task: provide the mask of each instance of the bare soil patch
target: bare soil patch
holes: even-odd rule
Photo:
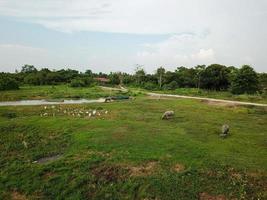
[[[100,151],[89,150],[87,151],[83,151],[82,153],[80,152],[76,154],[73,155],[72,158],[73,159],[77,161],[81,161],[85,159],[89,158],[93,156],[100,156],[105,158],[109,158],[111,155],[111,153],[102,152]]]
[[[140,166],[132,166],[127,168],[130,170],[130,175],[133,176],[148,176],[154,173],[154,172],[157,168],[158,167],[158,163],[154,161],[152,161]]]
[[[216,106],[229,107],[237,107],[238,105],[238,104],[231,102],[223,102],[219,101],[205,100],[201,100],[201,102],[212,106]]]
[[[125,179],[127,174],[127,171],[120,166],[118,165],[101,165],[103,166],[99,166],[93,169],[92,170],[92,174],[95,176],[98,181],[111,182],[117,182],[117,181]]]
[[[20,193],[16,191],[14,191],[13,193],[12,191],[11,198],[13,200],[27,200],[28,199],[25,195]]]
[[[147,96],[147,99],[160,100],[164,100],[175,99],[173,97],[169,97],[159,96]]]
[[[47,171],[49,172],[44,173],[42,177],[46,180],[47,180],[57,175],[55,174],[57,173],[53,172]]]
[[[181,164],[177,163],[179,164],[175,164],[173,168],[173,171],[176,172],[183,172],[185,170],[185,166]]]
[[[199,200],[227,200],[227,198],[223,195],[211,195],[205,192],[201,193],[199,195]]]

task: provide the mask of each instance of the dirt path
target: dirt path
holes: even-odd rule
[[[186,96],[182,95],[166,94],[154,93],[148,92],[147,95],[154,97],[159,97],[157,98],[164,97],[178,98],[191,99],[202,100],[210,102],[225,104],[232,105],[247,105],[263,107],[267,107],[267,104],[256,103],[248,102],[237,101],[229,100],[220,99],[208,98],[202,97]],[[128,90],[128,89],[121,86],[119,87],[121,88],[104,87],[100,87],[107,90],[115,90],[127,92]]]
[[[229,100],[218,99],[210,98],[199,97],[187,96],[179,95],[167,94],[151,93],[147,93],[147,95],[154,97],[168,97],[177,98],[192,99],[203,100],[213,102],[224,103],[234,105],[250,105],[254,106],[267,107],[267,104],[254,103],[248,102],[235,101]]]
[[[102,88],[104,90],[113,91],[111,90],[116,91],[128,92],[128,89],[124,88],[125,87],[120,86],[120,88],[109,87],[101,86],[99,87]]]

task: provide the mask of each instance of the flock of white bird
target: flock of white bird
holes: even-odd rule
[[[101,108],[99,109],[94,109],[76,108],[62,108],[61,106],[57,106],[54,105],[50,106],[44,106],[43,109],[40,114],[41,117],[52,116],[60,116],[65,115],[75,117],[80,117],[85,118],[85,117],[89,118],[94,117],[106,115],[109,113],[108,111]]]

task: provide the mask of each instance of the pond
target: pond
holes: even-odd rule
[[[105,99],[103,98],[99,98],[101,99],[94,99],[90,100],[84,99],[78,99],[66,100],[62,100],[58,101],[58,100],[53,101],[49,100],[28,100],[12,101],[8,101],[0,102],[0,106],[18,106],[35,105],[51,105],[68,104],[77,104],[94,103],[101,103],[105,102]]]

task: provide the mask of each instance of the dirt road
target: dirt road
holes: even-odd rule
[[[247,105],[263,107],[267,107],[267,104],[256,103],[248,102],[237,101],[227,100],[220,99],[208,98],[202,97],[186,96],[182,95],[166,94],[154,93],[148,92],[147,95],[154,97],[159,97],[157,98],[164,97],[178,98],[189,99],[193,99],[206,101],[212,103],[212,102],[220,104],[235,105]],[[128,89],[121,86],[120,88],[104,87],[102,87],[102,89],[111,90],[116,90],[126,92],[128,91]]]
[[[147,95],[154,97],[169,97],[176,98],[193,99],[202,100],[212,102],[223,103],[233,105],[249,105],[254,106],[267,107],[267,104],[254,103],[248,102],[235,101],[229,100],[217,99],[211,98],[199,97],[187,96],[179,95],[167,94],[151,93],[147,93]]]

